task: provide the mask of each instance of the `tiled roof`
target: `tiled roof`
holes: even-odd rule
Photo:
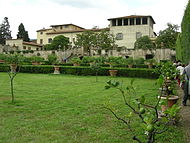
[[[153,18],[151,17],[153,16],[147,15],[131,15],[129,16],[125,16],[121,17],[111,18],[108,19],[109,21],[114,19],[118,19],[129,18],[136,18],[149,17],[151,18],[154,24],[155,24],[155,22]]]
[[[23,41],[23,44],[28,45],[36,46],[40,47],[44,46],[43,45],[32,42],[27,42]]]
[[[109,31],[109,28],[103,28],[101,29],[88,29],[74,30],[62,31],[50,32],[45,34],[57,34],[70,33],[74,33],[88,31],[95,31],[93,32],[105,30]]]
[[[71,25],[77,27],[81,29],[85,29],[85,28],[78,26],[74,24],[63,24],[59,25],[51,25],[50,27],[65,26],[67,26]]]

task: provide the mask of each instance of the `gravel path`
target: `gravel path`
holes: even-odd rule
[[[181,111],[180,109],[181,119],[182,128],[184,129],[185,135],[187,142],[188,143],[190,143],[190,101],[187,101],[187,106],[182,106]],[[183,96],[183,90],[179,89],[178,91],[180,96],[180,105],[182,105],[182,101],[181,100]]]

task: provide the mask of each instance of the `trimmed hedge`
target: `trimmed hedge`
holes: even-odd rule
[[[117,76],[130,77],[148,78],[158,78],[158,75],[154,73],[154,69],[140,68],[115,68],[113,69],[118,70]],[[60,73],[64,74],[81,75],[85,76],[89,75],[92,76],[96,75],[96,71],[89,67],[75,66],[61,66],[60,69]],[[35,65],[37,66],[31,65],[23,65],[19,67],[19,71],[23,73],[42,73],[46,74],[53,73],[54,71],[54,69],[52,65]],[[102,67],[98,72],[98,75],[101,76],[108,76],[110,68],[106,67]],[[5,72],[9,71],[9,66],[5,65],[0,65],[0,72]]]

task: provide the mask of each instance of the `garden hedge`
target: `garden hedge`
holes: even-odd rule
[[[148,78],[158,78],[158,75],[154,73],[154,69],[140,68],[115,68],[113,69],[118,70],[118,72],[117,76],[130,77]],[[96,71],[95,71],[89,67],[83,66],[61,66],[60,68],[60,72],[63,74],[81,75],[85,76],[88,75],[92,76],[96,75]],[[19,72],[24,73],[42,73],[46,74],[53,73],[54,71],[54,69],[52,65],[35,65],[37,66],[31,65],[23,65],[18,68]],[[108,67],[103,67],[98,71],[98,75],[101,76],[108,76],[110,68]],[[0,72],[5,72],[9,71],[9,66],[5,65],[0,65]]]

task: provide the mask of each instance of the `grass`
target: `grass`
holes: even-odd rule
[[[23,74],[19,73],[15,78],[14,85],[15,100],[16,100],[15,104],[11,104],[11,96],[9,84],[9,76],[5,73],[0,73],[0,143],[117,143],[133,143],[132,137],[135,133],[130,132],[124,124],[114,118],[112,114],[104,108],[104,103],[110,100],[113,105],[122,110],[118,114],[125,116],[126,110],[124,111],[122,99],[119,93],[115,89],[105,90],[104,87],[108,79],[120,80],[124,85],[129,83],[131,79],[129,78],[122,78],[118,77],[114,78],[106,77],[98,77],[98,82],[95,82],[95,77],[87,76],[58,75],[44,74]],[[157,94],[157,88],[154,84],[156,80],[146,79],[135,79],[135,86],[138,87],[138,91],[139,95],[145,94],[147,98],[147,102],[154,102]],[[180,127],[171,127],[168,131],[158,137],[160,139],[160,143],[164,142],[167,143],[185,143],[183,137],[183,133]],[[139,126],[138,122],[134,122],[134,127],[140,136],[143,130]]]

